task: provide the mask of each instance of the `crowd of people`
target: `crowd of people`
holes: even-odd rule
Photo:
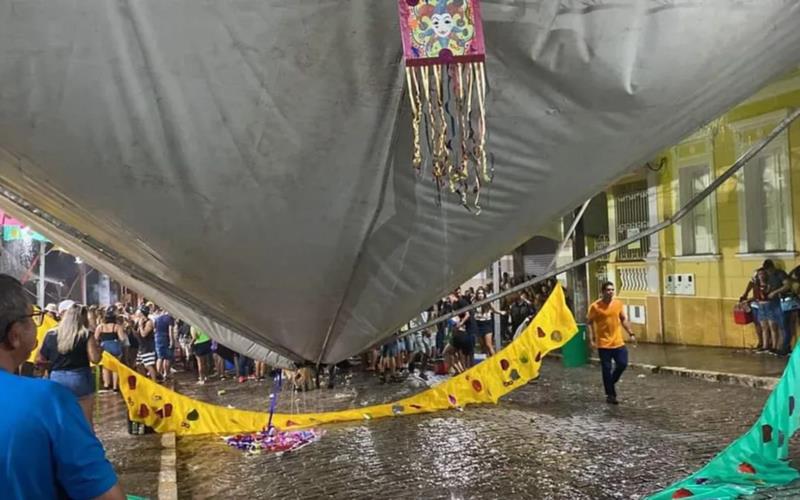
[[[767,259],[754,273],[741,297],[739,306],[752,314],[757,341],[754,352],[781,356],[786,356],[790,353],[795,341],[800,309],[800,266],[794,268],[788,273],[778,268],[772,260]]]
[[[119,303],[108,306],[83,306],[68,299],[56,304],[48,304],[42,312],[55,326],[45,335],[42,345],[32,363],[25,363],[20,370],[21,374],[46,377],[67,387],[78,399],[90,424],[95,392],[120,391],[117,374],[102,368],[101,386],[96,388],[91,363],[97,363],[104,351],[157,382],[169,381],[178,371],[196,374],[198,384],[205,384],[210,379],[225,380],[231,377],[241,384],[251,380],[263,380],[273,373],[266,363],[249,358],[213,340],[201,329],[190,325],[156,304],[142,299],[138,305]],[[465,308],[490,296],[493,286],[457,289],[415,317],[387,342],[362,354],[362,365],[368,371],[376,373],[380,382],[399,381],[412,374],[427,380],[430,369],[441,375],[461,373],[474,364],[477,349],[487,357],[495,355],[496,341],[507,343],[538,313],[556,282],[549,280],[457,315],[426,329],[417,329],[433,319]],[[289,374],[297,390],[306,390],[319,387],[320,374],[313,366],[300,366]],[[511,278],[504,272],[500,285],[500,292],[514,287],[531,276]],[[336,366],[328,368],[328,386],[333,388]]]
[[[90,365],[98,363],[105,352],[157,382],[169,381],[179,369],[197,374],[197,384],[205,384],[209,377],[217,377],[224,380],[231,372],[241,382],[265,377],[268,369],[264,363],[247,358],[214,341],[202,330],[174,317],[171,313],[151,302],[143,301],[137,306],[120,303],[108,306],[85,306],[66,299],[58,304],[49,304],[41,311],[36,311],[37,325],[54,325],[46,332],[36,355],[18,367],[19,374],[31,377],[48,378],[74,393],[91,428],[95,393],[119,392],[119,382],[117,374],[105,368],[101,369],[100,387],[96,387],[94,373]]]
[[[430,328],[418,330],[418,328],[435,318],[446,315],[482,301],[492,294],[492,286],[463,289],[458,288],[403,326],[394,337],[380,346],[369,350],[363,356],[367,370],[376,372],[381,383],[403,380],[407,375],[416,375],[426,380],[431,361],[437,374],[455,374],[463,372],[474,364],[476,347],[487,357],[495,355],[495,341],[508,342],[538,313],[556,282],[553,278],[499,299],[497,307],[491,302],[459,314]],[[504,272],[500,285],[500,291],[507,291],[533,276],[511,278]],[[495,326],[499,316],[499,331]]]

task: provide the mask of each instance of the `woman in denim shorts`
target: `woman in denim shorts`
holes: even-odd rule
[[[126,335],[122,326],[118,324],[116,314],[114,308],[109,308],[105,314],[102,324],[98,325],[95,331],[95,339],[103,350],[118,359],[120,359],[123,353],[123,346]],[[109,390],[118,391],[118,373],[102,368],[103,390]]]
[[[96,363],[100,361],[101,351],[97,341],[91,333],[82,315],[82,307],[74,303],[65,307],[58,328],[48,333],[39,352],[39,361],[49,367],[51,380],[66,387],[76,396],[89,424],[93,428],[92,414],[95,386],[93,374],[89,362]]]

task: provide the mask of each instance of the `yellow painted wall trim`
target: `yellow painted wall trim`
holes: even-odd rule
[[[668,260],[672,260],[680,262],[712,262],[721,261],[722,255],[720,254],[701,254],[697,255],[680,255],[672,257]]]
[[[788,251],[786,252],[777,252],[755,253],[736,253],[735,256],[741,260],[750,261],[755,261],[769,259],[792,259],[798,256],[798,252],[794,251]]]

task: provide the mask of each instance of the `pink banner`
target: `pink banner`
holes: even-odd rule
[[[411,66],[472,62],[482,62],[485,58],[485,48],[479,4],[479,0],[398,0],[401,33],[406,65]]]
[[[25,225],[18,220],[5,213],[4,211],[0,210],[0,226],[4,225],[7,226],[19,226],[21,227]]]

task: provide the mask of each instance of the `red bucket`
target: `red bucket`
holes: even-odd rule
[[[753,316],[752,311],[739,308],[735,308],[733,312],[735,324],[741,325],[745,325],[753,323]]]

